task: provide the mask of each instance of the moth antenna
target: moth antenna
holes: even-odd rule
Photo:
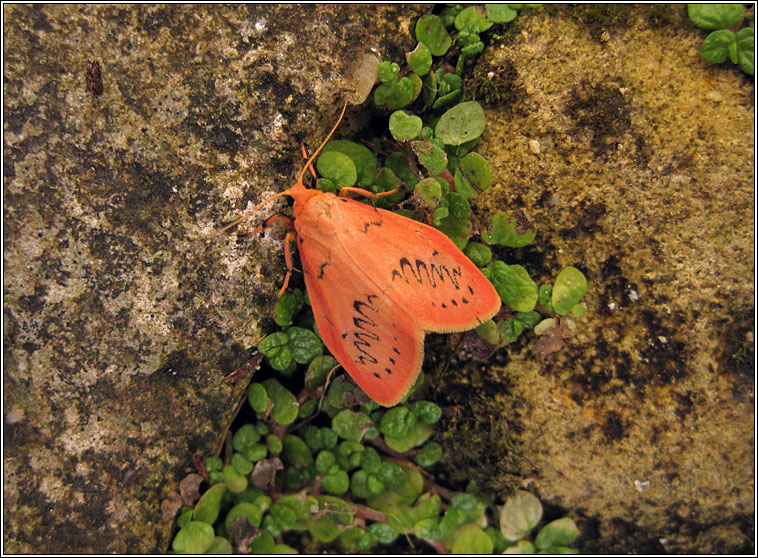
[[[250,217],[260,209],[267,204],[273,200],[277,198],[282,196],[289,195],[289,190],[285,190],[272,196],[260,203],[251,210],[236,220],[213,233],[211,237],[218,235],[237,225]]]
[[[346,101],[339,117],[332,129],[315,152],[309,158],[301,171],[298,176],[296,183],[299,184],[301,183],[305,173],[310,166],[326,144],[331,138],[340,124],[343,117],[345,113],[348,102]]]
[[[337,121],[327,136],[315,152],[310,156],[297,178],[296,184],[301,184],[305,173],[326,144],[332,137],[339,125],[346,111],[348,101],[346,101]],[[222,233],[235,226],[252,216],[256,212],[265,205],[271,201],[281,196],[289,195],[289,190],[285,190],[265,200],[236,220],[213,233],[212,237]]]

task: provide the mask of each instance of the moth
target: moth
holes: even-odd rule
[[[288,196],[294,199],[293,219],[275,215],[292,228],[285,240],[286,277],[279,296],[285,291],[292,272],[291,241],[295,239],[315,321],[322,340],[341,365],[370,398],[384,406],[393,406],[404,398],[416,381],[423,362],[425,332],[449,333],[471,329],[493,317],[501,307],[501,301],[492,284],[446,235],[433,227],[386,210],[374,207],[349,198],[349,193],[375,198],[381,195],[358,188],[343,188],[338,195],[307,188],[303,183],[304,175],[338,127],[347,107],[346,103],[338,120],[326,138],[307,161],[292,187],[263,201],[251,211],[222,230],[233,227],[276,198]]]

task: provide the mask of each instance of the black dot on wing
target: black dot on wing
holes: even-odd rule
[[[441,303],[441,307],[444,309],[448,308],[446,307],[448,306],[444,303]]]
[[[468,300],[464,297],[462,297],[462,303],[464,304],[468,304]]]
[[[392,370],[388,368],[385,368],[386,373],[388,374],[392,374]]]
[[[451,303],[453,306],[457,306],[457,302],[453,299],[451,299]]]
[[[468,285],[468,289],[470,294],[473,295],[474,295],[474,291],[470,285]]]
[[[389,360],[392,364],[396,364],[396,362],[394,358],[390,357],[389,356]]]
[[[393,347],[393,351],[398,355],[400,355],[401,354],[396,347]]]
[[[380,374],[379,374],[375,372],[373,374],[376,378],[381,379],[381,378]]]
[[[348,335],[347,333],[344,333],[340,336],[344,339],[346,339]]]

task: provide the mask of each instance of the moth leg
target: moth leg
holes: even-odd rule
[[[370,191],[360,188],[352,187],[343,187],[340,191],[339,196],[346,197],[350,194],[355,194],[366,197],[372,199],[391,195],[398,192],[397,188],[386,192],[374,193]]]
[[[278,294],[278,298],[282,296],[286,290],[292,273],[293,265],[291,246],[291,242],[296,238],[296,233],[293,231],[289,231],[286,236],[284,242],[285,258],[285,262],[287,269],[287,271],[284,282]]]
[[[284,215],[276,214],[269,218],[262,224],[257,227],[253,230],[243,234],[248,235],[253,235],[258,233],[266,227],[270,226],[277,221],[281,221],[287,228],[293,229],[294,225],[293,220],[289,217]]]
[[[287,271],[284,282],[277,296],[280,298],[287,288],[291,275],[293,267],[293,263],[291,245],[291,241],[296,238],[296,234],[294,230],[290,230],[287,234],[284,241],[285,260]],[[289,217],[281,214],[277,214],[272,216],[253,230],[244,234],[251,235],[256,234],[266,227],[271,225],[277,221],[281,221],[286,226],[290,229],[294,229],[294,221]]]

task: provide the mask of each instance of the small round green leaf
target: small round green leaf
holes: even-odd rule
[[[542,317],[538,312],[534,311],[528,312],[520,312],[516,314],[515,319],[520,322],[525,329],[531,329],[537,325],[541,321]]]
[[[268,449],[267,445],[261,443],[257,443],[251,447],[246,449],[242,452],[245,458],[249,461],[254,463],[261,460],[266,458],[268,454]]]
[[[408,114],[401,110],[397,110],[390,115],[389,122],[389,128],[392,135],[396,140],[401,142],[411,140],[417,138],[421,131],[423,124],[421,119],[417,116]]]
[[[218,517],[222,498],[226,491],[226,484],[222,482],[214,485],[207,489],[201,497],[196,505],[193,517],[193,521],[200,521],[212,525]]]
[[[434,56],[440,56],[444,55],[452,44],[452,40],[439,17],[434,15],[424,15],[418,21],[415,28],[416,39],[427,46],[430,52]]]
[[[355,412],[348,409],[344,409],[335,416],[332,421],[332,429],[341,437],[347,440],[358,442],[362,439],[365,432],[375,426],[373,422],[369,416],[361,412]]]
[[[442,417],[442,410],[439,405],[430,401],[422,400],[414,402],[411,406],[411,410],[418,418],[418,419],[427,424],[435,424]]]
[[[492,250],[487,246],[478,242],[469,242],[464,250],[464,254],[478,267],[485,267],[492,259]]]
[[[464,250],[472,233],[473,225],[470,219],[457,219],[450,215],[440,220],[438,228],[450,238],[456,245],[459,249]],[[449,208],[443,208],[447,210]]]
[[[229,491],[234,493],[238,493],[246,489],[248,485],[248,478],[242,475],[230,464],[224,468],[222,472],[223,474],[224,482]]]
[[[294,395],[273,377],[262,382],[273,404],[272,417],[277,424],[284,425],[291,424],[297,417],[299,409],[297,401]]]
[[[533,310],[538,299],[538,292],[537,285],[531,280],[526,269],[518,265],[508,265],[499,260],[494,262],[488,272],[488,276],[503,302],[513,309],[519,312],[529,312]]]
[[[410,428],[416,424],[417,420],[417,416],[409,408],[402,406],[398,406],[390,409],[383,415],[380,425],[380,429],[383,434],[393,437],[400,437],[404,436],[409,432]]]
[[[345,154],[351,159],[355,166],[357,174],[357,184],[363,188],[367,188],[373,184],[376,175],[377,167],[377,159],[375,155],[368,147],[349,140],[331,140],[323,147],[323,152],[336,151]]]
[[[377,106],[385,108],[389,110],[396,110],[404,107],[410,104],[420,92],[422,83],[420,79],[417,75],[418,83],[409,76],[405,76],[394,84],[380,84],[374,91],[374,101]]]
[[[471,214],[471,207],[467,199],[462,195],[457,192],[450,192],[446,198],[448,202],[449,214],[453,219],[467,219]]]
[[[451,554],[491,554],[495,545],[490,538],[481,527],[473,523],[469,523],[461,528],[458,532],[451,546]]]
[[[506,539],[515,541],[526,537],[539,522],[542,515],[542,506],[538,499],[532,494],[522,490],[518,490],[515,494],[507,499],[501,511],[500,518],[500,529]]]
[[[232,442],[234,450],[238,452],[242,452],[246,449],[251,447],[257,443],[260,438],[260,434],[253,424],[247,423],[240,427],[233,435]]]
[[[478,6],[471,6],[462,10],[456,17],[454,23],[456,28],[460,31],[468,31],[473,33],[477,33],[485,31],[490,28],[493,24],[485,15],[482,9]]]
[[[313,464],[314,460],[311,451],[302,439],[296,435],[288,434],[282,439],[283,445],[283,454],[286,460],[290,464],[307,466]]]
[[[574,521],[569,516],[553,521],[544,526],[538,533],[534,542],[536,547],[541,550],[553,547],[567,546],[571,544],[575,541],[579,534],[578,529]]]
[[[329,543],[338,537],[341,531],[333,519],[328,516],[321,516],[308,523],[308,528],[311,534],[320,542]]]
[[[407,53],[406,57],[407,61],[413,72],[420,76],[423,76],[430,72],[432,61],[432,56],[430,51],[426,44],[419,42],[416,48],[412,52]]]
[[[755,29],[751,26],[739,30],[737,34],[737,40],[736,51],[739,66],[747,75],[754,75],[754,41]]]
[[[473,152],[467,154],[461,159],[460,164],[455,173],[455,187],[457,192],[463,195],[468,199],[475,198],[479,193],[488,189],[492,182],[492,178],[490,169],[486,159],[477,153]]]
[[[506,213],[501,211],[493,218],[490,233],[482,233],[482,239],[489,244],[497,244],[509,247],[516,248],[522,247],[531,243],[537,235],[533,224],[524,217],[519,214],[514,214]]]
[[[433,178],[425,178],[418,182],[415,188],[414,192],[424,203],[428,207],[435,208],[442,196],[442,190],[438,181]]]
[[[387,523],[373,523],[368,527],[368,531],[377,539],[377,541],[384,544],[388,544],[394,541],[397,537],[398,533]]]
[[[536,554],[536,550],[532,542],[528,540],[521,540],[505,549],[504,554]]]
[[[419,422],[412,426],[404,436],[400,437],[393,437],[385,434],[384,439],[389,447],[398,452],[403,453],[424,443],[432,435],[433,427],[423,422]]]
[[[212,544],[215,536],[213,527],[209,524],[199,521],[192,521],[185,527],[179,530],[172,543],[172,549],[178,553],[189,554],[200,554],[206,551]]]
[[[478,336],[487,342],[492,345],[498,345],[500,342],[500,337],[497,325],[492,319],[479,325],[475,330]]]
[[[430,175],[437,175],[442,173],[446,170],[448,162],[446,154],[444,150],[433,142],[428,140],[413,141],[411,145],[419,160],[428,171]]]
[[[485,4],[486,15],[487,19],[493,23],[507,23],[514,20],[517,16],[518,12],[510,7],[508,4]]]
[[[258,413],[263,413],[268,407],[269,399],[265,387],[259,383],[255,382],[250,384],[247,392],[249,405]]]
[[[559,273],[552,290],[552,304],[554,311],[560,315],[564,315],[570,312],[573,306],[579,302],[587,292],[587,281],[585,276],[576,268],[570,266],[565,268]]]
[[[444,113],[438,122],[435,129],[435,134],[447,145],[459,145],[477,138],[481,135],[485,127],[485,114],[480,104],[475,101],[468,101],[457,105]]]
[[[357,527],[351,527],[341,533],[339,537],[340,541],[346,548],[361,551],[367,551],[372,547],[376,540],[372,534]]]
[[[304,295],[301,289],[296,289],[291,293],[285,292],[277,301],[274,310],[274,318],[277,324],[283,327],[291,325],[293,317],[304,305]]]
[[[552,304],[552,286],[549,284],[543,284],[539,286],[538,300],[539,304],[549,311],[553,311]]]
[[[235,452],[232,456],[231,463],[234,468],[242,475],[247,475],[251,473],[253,469],[253,463],[247,459],[245,457],[243,454]]]
[[[732,44],[736,43],[736,39],[735,34],[730,30],[726,29],[722,29],[710,33],[703,42],[700,48],[700,54],[703,59],[712,63],[721,63],[725,61],[729,54],[729,50]]]
[[[350,486],[350,480],[346,471],[342,470],[338,470],[338,471],[324,475],[321,480],[322,484],[321,485],[322,489],[326,492],[337,495],[341,495],[347,492]]]
[[[308,364],[314,357],[323,353],[322,342],[312,330],[296,327],[292,327],[287,330],[288,344],[292,351],[294,360],[301,364]]]
[[[336,151],[327,151],[321,153],[316,162],[316,168],[321,176],[331,181],[336,185],[338,189],[355,186],[358,176],[356,167],[351,158],[343,153]]]
[[[744,16],[744,7],[740,4],[688,4],[688,16],[695,25],[703,29],[712,30],[721,29],[735,26],[740,23]]]
[[[464,515],[459,523],[477,521],[484,515],[486,507],[484,503],[478,500],[474,495],[466,493],[457,493],[451,500],[451,506],[456,509],[461,511]]]
[[[261,342],[258,347],[261,352],[267,356],[275,349],[287,345],[288,341],[288,338],[285,332],[280,331],[267,336]]]
[[[500,338],[507,343],[510,343],[514,341],[520,336],[523,331],[523,325],[513,318],[507,318],[500,327]]]
[[[439,443],[434,442],[430,442],[423,446],[421,452],[414,457],[414,461],[421,467],[429,467],[441,459],[443,454],[443,450]]]
[[[211,544],[207,550],[206,548],[205,554],[214,555],[233,554],[233,548],[230,541],[226,537],[216,536]]]
[[[400,68],[398,64],[387,61],[382,61],[377,68],[377,78],[384,84],[392,84],[396,82]]]
[[[220,457],[214,456],[209,456],[205,461],[205,465],[206,469],[209,473],[212,472],[217,472],[222,470],[223,466],[223,462]]]

